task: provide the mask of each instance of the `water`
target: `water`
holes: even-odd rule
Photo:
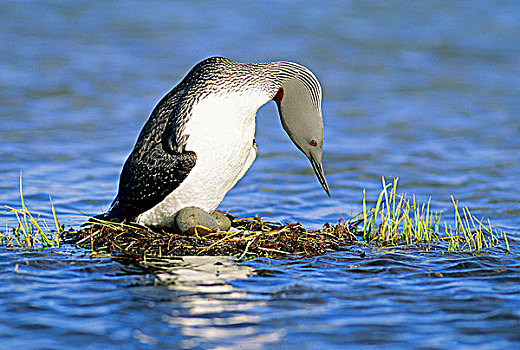
[[[242,265],[220,260],[156,262],[164,268],[150,272],[105,258],[90,259],[85,253],[66,247],[55,252],[19,252],[4,250],[0,253],[0,348],[90,348],[287,348],[310,349],[353,347],[378,348],[516,348],[520,346],[520,271],[518,233],[520,222],[519,158],[520,142],[520,5],[515,2],[444,2],[396,3],[357,1],[317,3],[283,2],[234,3],[230,2],[31,2],[1,1],[0,10],[0,203],[19,207],[18,178],[23,171],[24,191],[29,208],[50,218],[49,193],[64,224],[76,227],[86,216],[106,210],[115,193],[120,169],[151,109],[162,96],[179,81],[195,62],[215,54],[242,61],[294,60],[311,68],[321,81],[324,93],[325,141],[324,164],[333,198],[326,198],[306,159],[294,148],[280,126],[275,106],[270,104],[259,110],[257,133],[260,155],[243,180],[227,196],[220,207],[240,215],[258,214],[276,220],[297,220],[311,228],[361,210],[362,189],[372,199],[379,193],[381,176],[400,177],[400,193],[416,194],[420,202],[432,197],[432,206],[450,219],[451,195],[510,235],[511,254],[493,248],[478,256],[409,250],[374,251],[364,248],[298,261],[255,260]]]

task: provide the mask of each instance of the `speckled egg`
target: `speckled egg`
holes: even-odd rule
[[[204,226],[210,230],[206,230],[202,228],[197,228],[197,233],[200,235],[204,235],[210,233],[219,229],[219,226],[216,220],[209,214],[201,209],[197,207],[187,207],[178,211],[176,216],[175,221],[177,227],[182,233],[187,234],[195,234],[195,230],[194,230],[196,226]]]
[[[219,227],[220,232],[221,231],[229,231],[231,227],[231,222],[229,218],[224,214],[217,211],[214,211],[211,215],[216,221]]]

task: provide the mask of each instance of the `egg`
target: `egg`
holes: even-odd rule
[[[187,234],[195,234],[195,227],[199,235],[205,235],[218,230],[219,226],[217,222],[214,217],[209,214],[201,209],[196,207],[187,207],[178,211],[175,219],[175,223],[177,227],[182,233]],[[198,226],[202,226],[208,229],[196,227]]]
[[[229,231],[231,227],[231,222],[229,218],[224,214],[217,211],[214,211],[211,215],[216,221],[219,227],[220,232],[221,231]]]

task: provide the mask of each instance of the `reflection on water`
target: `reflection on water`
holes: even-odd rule
[[[213,285],[220,283],[226,284],[223,281],[251,277],[255,271],[251,268],[240,264],[232,258],[224,257],[200,256],[187,256],[185,257],[169,258],[151,259],[147,259],[146,264],[147,268],[151,269],[160,281],[168,284],[177,283],[186,284],[190,282],[196,284],[204,282]]]
[[[179,81],[195,62],[216,54],[242,61],[294,60],[312,68],[323,84],[325,129],[324,166],[333,199],[326,198],[306,159],[296,150],[282,130],[274,104],[261,108],[257,120],[258,158],[242,181],[227,195],[220,208],[242,216],[257,215],[315,226],[361,210],[362,189],[369,199],[378,196],[381,175],[400,177],[400,191],[415,195],[423,203],[431,196],[432,208],[450,220],[451,194],[479,217],[488,216],[495,227],[507,230],[511,253],[493,248],[478,256],[409,250],[365,251],[367,257],[348,251],[313,259],[283,262],[259,260],[240,265],[230,261],[154,261],[156,274],[104,259],[90,259],[84,252],[66,248],[53,252],[0,252],[0,335],[2,348],[243,348],[325,348],[356,347],[379,348],[517,348],[519,344],[519,277],[520,177],[520,104],[520,2],[430,2],[330,1],[311,8],[295,1],[242,3],[197,1],[183,3],[160,1],[150,2],[78,2],[0,1],[0,57],[0,203],[19,206],[18,177],[23,169],[25,200],[30,209],[50,220],[49,193],[61,219],[67,226],[80,224],[86,216],[106,210],[115,193],[120,169],[149,113],[160,97]]]
[[[160,284],[166,284],[169,289],[179,295],[171,305],[171,310],[167,305],[161,306],[164,313],[162,320],[188,338],[182,341],[182,347],[189,348],[203,344],[225,345],[226,348],[247,348],[256,349],[264,348],[267,344],[280,340],[283,331],[264,332],[258,324],[261,318],[254,310],[265,307],[265,301],[252,299],[247,292],[236,288],[228,282],[239,279],[246,279],[256,274],[253,268],[239,263],[232,259],[224,257],[213,257],[195,256],[191,257],[167,258],[147,260],[146,267],[153,272]],[[142,342],[157,345],[160,341],[157,334],[146,334],[138,332],[133,335]],[[178,309],[181,303],[183,312]]]

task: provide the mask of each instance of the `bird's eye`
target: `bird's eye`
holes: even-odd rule
[[[310,141],[310,145],[314,147],[315,146],[317,145],[316,139],[315,141],[314,139]]]

